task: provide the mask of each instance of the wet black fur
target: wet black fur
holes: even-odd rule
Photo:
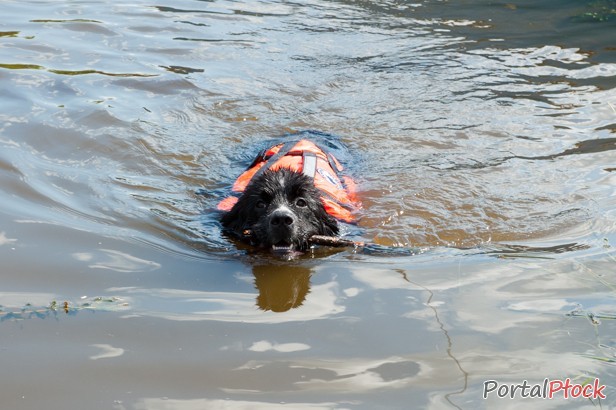
[[[320,192],[315,186],[311,177],[284,168],[276,171],[267,170],[252,180],[231,210],[223,215],[221,221],[224,227],[242,238],[247,230],[252,234],[247,239],[254,245],[269,248],[276,246],[288,247],[294,250],[306,250],[309,245],[307,240],[313,235],[322,235],[333,236],[338,234],[338,225],[336,220],[326,212],[320,198]]]

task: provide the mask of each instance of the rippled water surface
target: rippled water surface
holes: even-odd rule
[[[0,407],[10,409],[263,409],[516,408],[611,408],[616,406],[616,152],[616,3],[612,0],[488,2],[476,1],[179,1],[154,3],[101,1],[3,1],[0,16],[0,229]],[[331,134],[328,144],[358,183],[363,207],[358,226],[345,226],[345,235],[373,244],[364,249],[321,250],[287,261],[234,244],[221,232],[215,207],[258,150],[306,129]],[[544,379],[601,380],[608,398],[601,400],[482,399],[483,381],[542,383]]]

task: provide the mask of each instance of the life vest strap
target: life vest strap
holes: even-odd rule
[[[279,159],[284,156],[288,154],[295,144],[295,142],[288,142],[281,146],[277,153],[273,155],[266,159],[264,155],[265,164],[251,177],[251,181],[255,179],[259,176],[273,164]]]

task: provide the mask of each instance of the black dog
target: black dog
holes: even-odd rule
[[[252,243],[278,251],[306,250],[309,244],[308,239],[314,235],[332,236],[338,234],[338,225],[336,220],[326,212],[320,197],[322,193],[315,187],[311,178],[305,175],[285,168],[276,171],[266,170],[249,184],[233,208],[222,217],[222,225],[236,233],[242,233],[249,231]]]
[[[254,245],[271,249],[280,252],[303,251],[310,246],[309,240],[313,235],[336,236],[339,231],[337,219],[347,222],[354,222],[353,212],[359,207],[352,194],[353,181],[348,178],[340,178],[337,173],[343,169],[336,159],[309,140],[301,140],[294,143],[276,145],[258,156],[253,163],[236,181],[233,190],[241,194],[239,198],[231,197],[224,200],[218,206],[219,210],[227,211],[221,218],[222,225],[230,231]]]

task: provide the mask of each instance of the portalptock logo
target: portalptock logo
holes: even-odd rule
[[[532,398],[553,399],[561,396],[565,399],[574,398],[601,399],[605,399],[606,395],[603,392],[605,385],[601,385],[599,379],[595,378],[593,382],[589,383],[581,384],[572,383],[570,379],[560,380],[549,380],[547,377],[542,383],[531,385],[526,379],[522,383],[514,384],[508,384],[500,383],[495,380],[488,380],[483,383],[483,398],[486,399],[491,395],[500,398]]]

